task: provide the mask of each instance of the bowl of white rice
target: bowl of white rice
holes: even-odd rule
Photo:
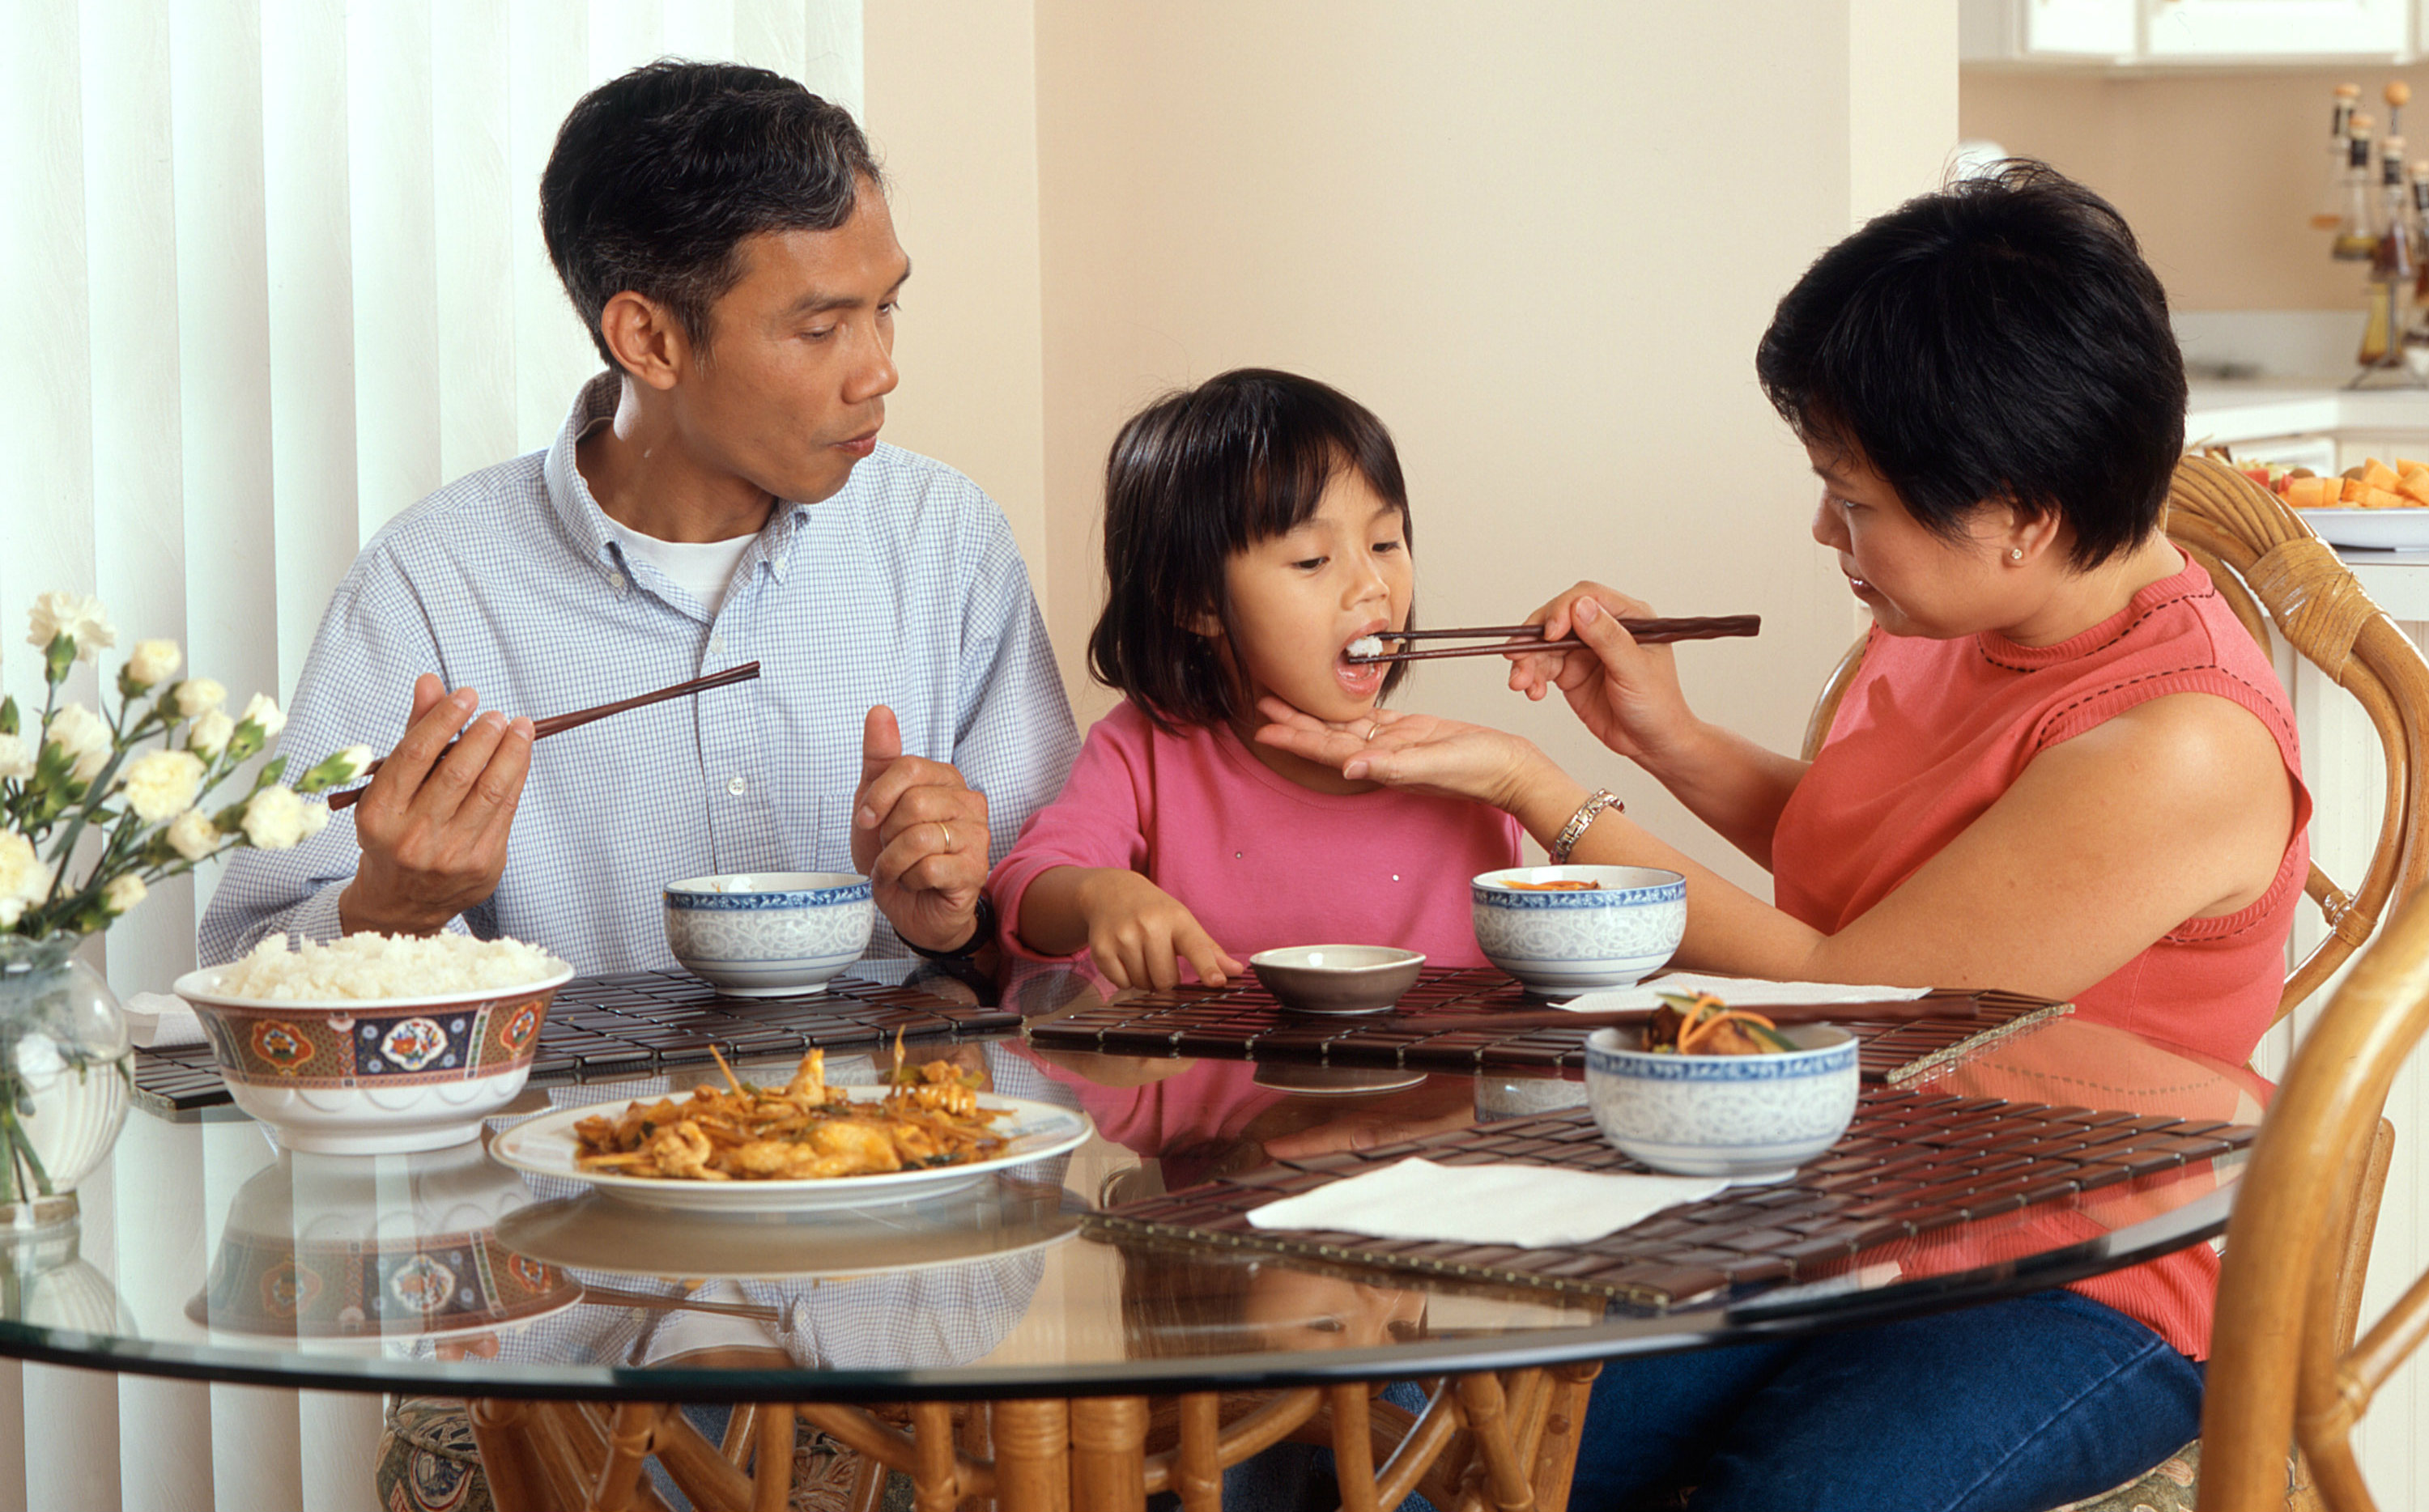
[[[548,1005],[574,970],[546,951],[519,942],[446,933],[426,937],[359,934],[324,944],[272,936],[239,961],[181,976],[173,991],[194,1008],[237,1107],[267,1125],[286,1147],[322,1154],[391,1154],[445,1147],[477,1138],[484,1119],[515,1097],[526,1081]]]

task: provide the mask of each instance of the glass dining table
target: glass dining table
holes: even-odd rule
[[[2053,1288],[2201,1244],[2223,1230],[2244,1144],[2269,1090],[2253,1073],[2058,1013],[1866,1094],[1856,1127],[1831,1155],[1774,1188],[1735,1188],[1753,1218],[1682,1229],[1660,1262],[1545,1267],[1519,1252],[1265,1243],[1194,1211],[1198,1195],[1301,1185],[1406,1152],[1562,1163],[1564,1151],[1608,1162],[1574,1064],[1439,1068],[1077,1049],[1041,1030],[1108,997],[1076,972],[1018,977],[981,1027],[911,1043],[910,1060],[947,1060],[991,1092],[1086,1126],[1082,1142],[934,1196],[811,1211],[666,1210],[492,1159],[501,1128],[551,1109],[681,1093],[719,1073],[662,1040],[655,1067],[608,1060],[535,1082],[477,1143],[403,1157],[290,1153],[229,1107],[155,1107],[133,1114],[107,1174],[118,1192],[159,1191],[157,1222],[19,1246],[0,1294],[0,1355],[100,1370],[275,1387],[465,1399],[500,1506],[649,1505],[648,1457],[701,1505],[783,1505],[762,1487],[801,1422],[912,1478],[922,1508],[989,1497],[1008,1507],[1131,1506],[1168,1490],[1193,1509],[1217,1504],[1222,1468],[1283,1437],[1330,1446],[1348,1506],[1387,1507],[1421,1489],[1446,1512],[1459,1502],[1560,1504],[1592,1375],[1625,1356],[1844,1328]],[[892,1047],[868,1044],[825,1053],[830,1082],[876,1084]],[[2019,1109],[2057,1117],[2076,1147],[2137,1153],[2099,1164],[2038,1124],[2031,1138],[1990,1135]],[[1929,1123],[1964,1165],[1916,1172],[1900,1133]],[[727,1038],[746,1074],[780,1081],[797,1060],[746,1035]],[[967,984],[866,965],[898,990],[977,1002]],[[738,1404],[721,1428],[668,1404]],[[713,1005],[727,1025],[764,1011],[728,1000]]]

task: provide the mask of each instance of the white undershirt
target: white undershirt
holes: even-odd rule
[[[610,518],[610,526],[628,555],[647,560],[699,600],[712,620],[716,617],[740,561],[756,537],[751,534],[707,543],[671,543],[632,530]]]

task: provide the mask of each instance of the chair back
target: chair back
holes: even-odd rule
[[[2179,461],[2162,525],[2173,543],[2206,568],[2238,617],[2266,649],[2272,621],[2292,649],[2350,694],[2368,716],[2382,747],[2386,774],[2376,842],[2358,887],[2348,893],[2313,863],[2305,888],[2328,925],[2322,941],[2289,972],[2275,1018],[2281,1020],[2326,981],[2375,930],[2381,919],[2429,874],[2429,843],[2424,843],[2424,781],[2429,781],[2429,661],[2369,599],[2349,568],[2276,496],[2232,468],[2207,457],[2189,455]],[[1808,723],[1803,754],[1809,761],[1826,737],[1841,699],[1859,667],[1868,637],[1859,636],[1833,671]]]
[[[2360,1473],[2350,1437],[2381,1387],[2429,1333],[2429,1274],[2419,1278],[2356,1344],[2357,1276],[2364,1268],[2392,1132],[2381,1114],[2395,1076],[2429,1025],[2429,891],[2416,891],[2362,956],[2301,1043],[2263,1122],[2230,1219],[2205,1394],[2199,1504],[2204,1512],[2256,1512],[2287,1504],[2287,1445],[2299,1447],[2315,1496],[2333,1512],[2363,1512],[2375,1506]]]

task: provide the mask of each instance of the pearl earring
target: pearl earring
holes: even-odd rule
[[[2024,556],[2024,551],[2021,547],[2011,548],[2009,554],[2011,561],[2021,563]]]

